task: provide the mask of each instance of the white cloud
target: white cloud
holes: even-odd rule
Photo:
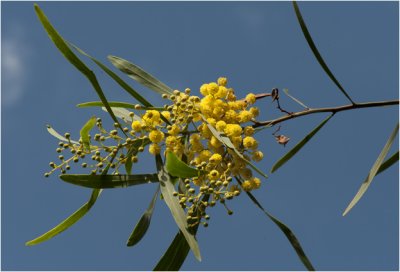
[[[12,106],[19,102],[23,95],[26,81],[27,67],[25,63],[29,54],[28,48],[25,41],[22,29],[18,27],[14,27],[16,31],[8,32],[12,35],[3,35],[4,39],[2,41],[1,63],[2,75],[2,83],[1,98],[3,106]]]

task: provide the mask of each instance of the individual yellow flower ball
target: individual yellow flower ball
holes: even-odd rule
[[[255,117],[259,116],[259,108],[255,107],[252,107],[248,110],[252,113],[253,117]]]
[[[158,130],[152,130],[149,134],[149,140],[154,143],[158,143],[162,141],[164,138],[164,133]]]
[[[209,158],[209,162],[213,164],[219,164],[222,160],[222,156],[220,154],[216,153],[214,154]]]
[[[264,156],[262,152],[261,151],[257,151],[253,154],[252,158],[254,161],[258,161],[257,162],[262,160]]]
[[[218,180],[220,176],[219,172],[217,170],[213,170],[208,174],[208,178],[211,180]]]
[[[203,84],[200,88],[200,92],[203,96],[207,96],[209,94],[208,91],[208,84]]]
[[[261,184],[261,180],[259,178],[255,177],[253,177],[250,181],[252,184],[253,189],[257,189],[260,188]]]
[[[244,135],[247,136],[252,136],[254,134],[255,130],[252,126],[248,126],[244,128]]]
[[[247,192],[251,191],[253,189],[253,185],[251,181],[249,180],[247,180],[243,182],[242,185],[243,190]]]
[[[218,91],[215,96],[218,98],[225,98],[227,96],[228,92],[226,87],[224,86],[219,86]]]
[[[152,126],[156,125],[160,123],[160,113],[158,111],[154,110],[147,110],[143,117],[142,118],[145,123],[150,126]]]
[[[239,113],[237,117],[237,121],[241,123],[245,123],[250,121],[253,117],[252,113],[249,111],[244,110],[240,112]]]
[[[180,130],[179,126],[175,124],[174,123],[168,131],[168,132],[170,135],[174,135],[175,136],[179,134]]]
[[[252,93],[248,93],[250,94],[247,94],[245,99],[248,104],[254,104],[256,101],[256,96]]]
[[[155,144],[151,144],[149,147],[149,153],[153,155],[156,155],[160,153],[161,149],[161,147],[159,145]]]
[[[248,149],[254,149],[258,147],[258,143],[257,142],[253,137],[248,136],[243,139],[243,146]]]
[[[218,84],[214,82],[212,82],[208,84],[207,88],[208,92],[210,95],[214,95],[218,92],[219,88]]]
[[[227,124],[224,131],[227,135],[231,137],[240,136],[242,132],[242,129],[240,125],[236,124]]]
[[[227,123],[231,123],[236,122],[237,117],[237,113],[233,110],[229,110],[227,111],[226,112],[224,118]]]
[[[221,120],[217,122],[216,125],[216,129],[219,131],[224,131],[224,128],[225,130],[227,123]]]
[[[133,121],[131,126],[134,131],[136,132],[140,132],[142,130],[142,126],[141,122],[136,120],[137,121]]]
[[[222,86],[226,86],[227,84],[227,78],[225,77],[219,77],[217,81],[218,85]]]

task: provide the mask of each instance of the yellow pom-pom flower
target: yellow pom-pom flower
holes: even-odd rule
[[[236,124],[227,124],[224,131],[227,135],[231,137],[240,136],[242,132],[242,129],[240,125]]]
[[[247,94],[245,99],[248,104],[254,104],[256,101],[256,96],[252,93],[248,93],[250,94]]]
[[[248,136],[243,139],[243,146],[248,149],[254,149],[258,147],[258,143],[257,142],[253,137]]]
[[[255,130],[252,126],[248,126],[244,128],[244,135],[248,136],[252,136],[254,134]]]
[[[227,78],[225,77],[220,77],[219,79],[218,77],[217,83],[218,81],[218,85],[222,86],[226,86],[227,84]]]
[[[132,131],[133,130],[136,132],[140,132],[142,130],[142,126],[141,122],[136,120],[137,121],[133,121],[131,127],[132,127]]]
[[[237,121],[241,123],[245,123],[250,121],[253,117],[252,113],[250,111],[244,110],[240,112],[239,113],[237,117]]]
[[[247,192],[251,191],[253,189],[253,185],[251,181],[249,180],[247,180],[243,182],[242,185],[243,190]]]
[[[152,130],[149,134],[149,140],[154,143],[158,143],[162,141],[164,138],[164,133],[158,130]]]
[[[219,154],[216,153],[214,154],[209,158],[209,162],[213,164],[219,164],[222,160],[222,156]]]
[[[149,153],[153,155],[156,155],[160,153],[161,149],[159,145],[155,144],[151,144],[149,147]]]
[[[216,125],[216,129],[219,131],[224,131],[224,128],[225,130],[227,123],[222,120],[221,120],[217,122]]]
[[[218,84],[214,82],[212,82],[208,84],[207,88],[208,92],[210,95],[214,95],[218,92],[219,88]]]
[[[200,88],[200,92],[203,96],[207,96],[209,94],[208,91],[208,84],[203,84]]]

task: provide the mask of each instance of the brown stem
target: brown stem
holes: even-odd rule
[[[292,113],[293,114],[283,116],[276,119],[258,122],[253,125],[254,128],[271,125],[274,125],[290,119],[293,119],[298,117],[316,113],[327,112],[335,113],[343,111],[364,108],[377,107],[395,105],[399,105],[399,100],[392,100],[388,101],[383,101],[371,102],[352,104],[336,107],[319,108],[311,109],[307,109],[303,111]]]

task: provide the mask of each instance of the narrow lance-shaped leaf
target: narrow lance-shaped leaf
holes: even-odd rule
[[[48,19],[44,13],[37,4],[34,4],[35,10],[38,17],[50,38],[59,50],[69,62],[83,74],[89,81],[93,87],[106,108],[107,108],[108,112],[114,121],[114,122],[119,123],[117,119],[112,112],[107,100],[99,84],[95,75],[72,51],[61,35],[57,32]]]
[[[170,210],[175,221],[181,231],[185,237],[193,253],[197,260],[201,261],[200,250],[194,235],[188,232],[188,228],[186,218],[184,211],[180,205],[178,199],[173,196],[175,189],[170,179],[170,177],[164,166],[161,157],[158,153],[156,156],[156,162],[158,173],[161,191],[165,202]]]
[[[30,241],[29,241],[24,245],[30,246],[39,244],[50,239],[64,231],[70,227],[82,218],[91,208],[95,203],[102,191],[101,189],[94,189],[88,202],[87,202],[76,211],[70,216],[55,227],[49,231],[38,237]],[[106,175],[112,162],[110,162],[104,169],[102,172],[102,175]]]
[[[66,139],[65,137],[61,135],[49,125],[47,125],[47,131],[53,136],[60,140],[65,142],[69,142],[70,140],[70,142],[75,144],[79,144],[80,143],[76,141],[69,139],[71,140]]]
[[[89,58],[96,64],[104,71],[115,81],[125,90],[140,103],[145,106],[151,107],[153,105],[148,101],[135,90],[130,86],[116,74],[106,66],[102,63],[82,50],[76,46],[70,43],[72,47],[78,51],[81,54]]]
[[[124,108],[116,107],[111,107],[112,110],[116,117],[117,117],[123,120],[126,124],[130,124],[132,120],[142,121],[141,120],[141,118],[139,116],[135,115],[132,117],[128,114],[130,114],[130,112]],[[104,111],[108,111],[103,106],[102,109]]]
[[[139,107],[141,108],[137,109],[135,104],[128,103],[124,102],[112,101],[107,102],[109,103],[110,107],[123,108],[128,108],[138,110],[150,110],[165,111],[165,108],[161,107],[153,107],[141,106]],[[90,107],[102,107],[104,106],[102,102],[100,101],[92,101],[90,102],[86,102],[78,104],[77,103],[77,107],[81,108]]]
[[[324,126],[330,119],[334,114],[333,114],[328,117],[320,124],[315,128],[305,137],[298,143],[288,152],[275,163],[272,168],[271,173],[275,172],[278,169],[288,161],[302,148],[303,148],[306,143]]]
[[[124,188],[137,185],[149,183],[153,183],[158,182],[158,174],[147,174],[125,175],[96,175],[74,174],[64,174],[59,177],[64,181],[76,185],[89,188],[103,189],[118,188]]]
[[[178,271],[181,267],[188,255],[190,248],[185,238],[185,237],[181,231],[179,231],[170,245],[153,270],[156,271]],[[197,224],[193,229],[194,236],[198,230],[199,224]],[[208,202],[210,195],[206,194],[202,200]]]
[[[364,194],[365,193],[372,182],[372,181],[378,172],[381,166],[384,159],[388,153],[391,147],[398,132],[399,127],[399,123],[398,122],[394,130],[391,134],[385,145],[371,169],[367,177],[364,181],[359,189],[359,190],[343,213],[343,217],[344,216],[354,207]]]
[[[138,66],[126,60],[119,57],[113,56],[108,56],[109,61],[118,69],[132,78],[139,83],[147,87],[152,90],[157,92],[161,94],[165,94],[172,95],[172,89],[150,74]]]
[[[228,136],[227,136],[223,133],[217,131],[206,119],[202,114],[201,116],[202,118],[211,132],[216,138],[217,139],[229,149],[235,152],[235,154],[248,164],[248,165],[265,178],[269,177],[262,171],[252,163],[243,156],[235,147],[231,141]]]
[[[303,264],[309,271],[315,271],[315,269],[303,250],[299,241],[289,227],[288,227],[283,223],[266,211],[258,201],[250,192],[246,192],[247,196],[251,199],[256,206],[260,209],[277,225],[287,238]],[[240,180],[236,178],[236,179],[240,185],[242,184]]]
[[[399,151],[398,151],[394,154],[388,159],[384,162],[382,164],[379,168],[376,174],[377,175],[383,172],[389,168],[399,160]]]
[[[80,131],[80,134],[82,142],[85,148],[90,152],[90,138],[89,133],[94,126],[96,122],[96,117],[92,116],[82,128]]]
[[[322,57],[319,52],[310,34],[302,16],[296,1],[293,1],[293,4],[296,15],[301,28],[307,42],[314,55],[321,66],[326,73],[329,77],[352,104],[356,104],[355,103],[347,93],[338,81],[330,70]]]
[[[183,178],[187,178],[199,176],[199,170],[191,167],[189,166],[178,158],[173,152],[168,151],[166,155],[166,166],[165,164],[166,169],[170,175],[177,177]]]
[[[144,236],[149,228],[152,216],[154,210],[155,204],[158,198],[159,190],[160,192],[160,187],[158,186],[156,191],[147,209],[139,220],[127,241],[127,246],[133,246],[139,242]]]

